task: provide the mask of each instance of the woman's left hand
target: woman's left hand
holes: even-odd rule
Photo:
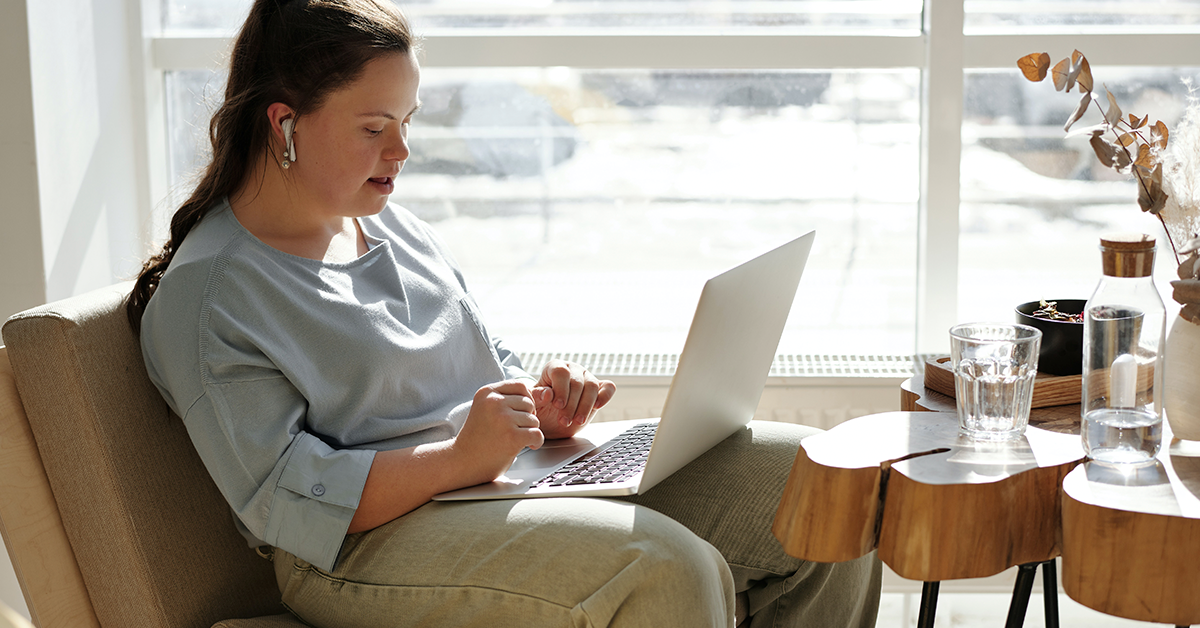
[[[596,411],[611,400],[616,390],[615,384],[607,380],[600,380],[580,365],[555,359],[546,364],[533,392],[537,416],[540,422],[540,428],[547,439],[571,437],[582,428]]]

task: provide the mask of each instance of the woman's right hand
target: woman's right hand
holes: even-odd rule
[[[456,438],[409,448],[376,452],[357,508],[348,530],[353,533],[372,529],[420,507],[437,494],[494,480],[506,470],[524,447],[538,448],[545,442],[536,416],[530,381],[512,380],[484,386],[475,395],[465,423]]]
[[[471,485],[495,480],[510,466],[517,454],[526,447],[537,449],[544,443],[544,436],[540,430],[530,383],[522,380],[508,380],[482,387],[475,393],[469,414],[452,447],[458,454]]]

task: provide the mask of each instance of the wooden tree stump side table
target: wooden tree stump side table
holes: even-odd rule
[[[1164,429],[1164,446],[1156,465],[1124,473],[1090,462],[1075,469],[1064,479],[1062,512],[1063,538],[1063,587],[1073,600],[1098,611],[1125,618],[1184,626],[1200,623],[1200,442],[1170,440],[1169,430]]]
[[[1094,610],[1131,619],[1184,626],[1200,624],[1200,443],[1172,440],[1168,424],[1164,423],[1164,450],[1157,465],[1124,474],[1092,463],[1075,467],[1063,480],[1061,504],[1063,588],[1072,599]],[[956,412],[955,398],[925,388],[920,373],[901,384],[901,408],[910,411]],[[1062,433],[1079,435],[1080,408],[1078,404],[1032,410],[1029,425]]]
[[[802,440],[772,529],[789,555],[818,562],[839,562],[854,559],[878,548],[880,558],[902,577],[933,583],[931,604],[936,604],[937,581],[991,576],[1017,564],[1047,562],[1059,555],[1059,493],[1062,479],[1084,457],[1078,437],[1032,428],[1019,440],[1002,443],[975,441],[959,435],[957,417],[951,413],[895,412],[857,418]],[[932,625],[932,607],[927,619]]]

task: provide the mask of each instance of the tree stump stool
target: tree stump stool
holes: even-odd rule
[[[1200,442],[1176,440],[1161,452],[1155,465],[1124,472],[1090,462],[1074,469],[1063,482],[1063,583],[1066,593],[1076,601],[1099,612],[1131,619],[1184,626],[1200,623]],[[1170,433],[1164,429],[1164,441]]]

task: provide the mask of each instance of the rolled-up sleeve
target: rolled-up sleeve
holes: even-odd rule
[[[192,441],[214,480],[246,530],[259,540],[287,551],[321,569],[333,570],[346,532],[358,506],[375,451],[359,449],[336,449],[303,428],[307,402],[283,376],[228,383],[207,385],[204,394],[187,410],[184,420]]]
[[[536,381],[538,377],[533,375],[526,371],[517,354],[506,347],[502,340],[496,337],[492,337],[491,341],[499,359],[501,367],[507,379],[532,379]]]

